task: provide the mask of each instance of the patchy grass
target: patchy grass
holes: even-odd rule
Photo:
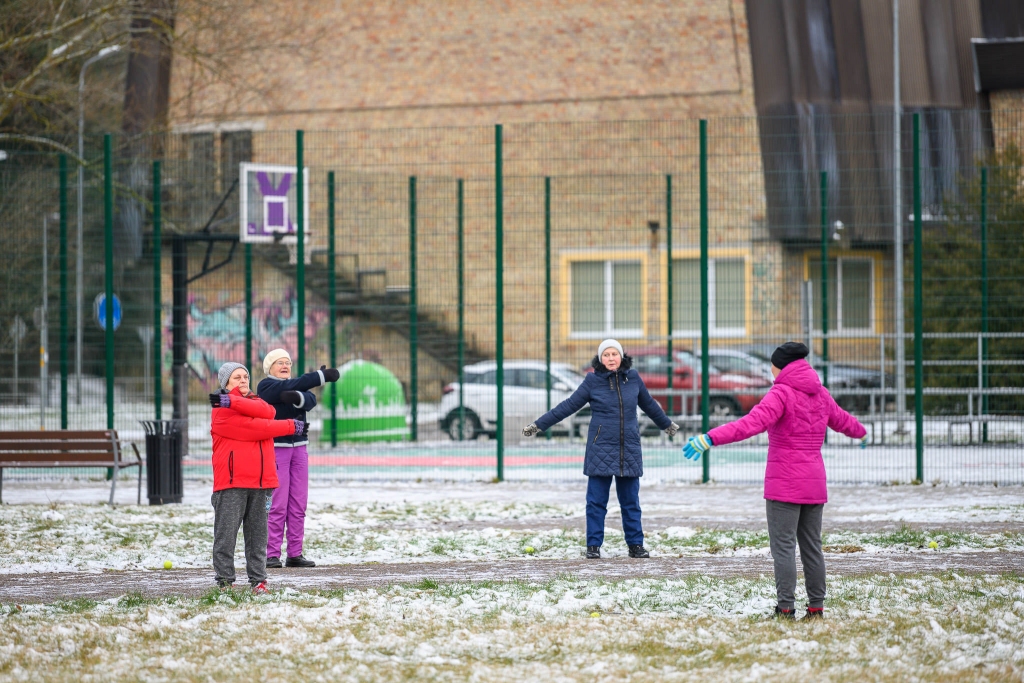
[[[579,557],[585,545],[583,506],[487,501],[448,501],[412,505],[404,502],[375,505],[312,505],[307,515],[305,553],[322,564],[467,561],[518,558],[566,559]],[[156,569],[169,559],[176,568],[209,567],[212,544],[212,509],[203,505],[110,508],[104,505],[49,504],[0,507],[0,571],[27,572]],[[954,523],[944,530],[925,530],[906,524],[890,532],[839,531],[825,534],[823,541],[828,552],[930,551],[934,541],[938,550],[1024,550],[1024,533],[1017,531],[978,533],[957,531]],[[766,530],[713,529],[697,527],[648,528],[646,544],[655,555],[764,554],[769,550]],[[1021,506],[1008,506],[943,510],[968,519],[974,514],[1013,521],[1022,517]],[[627,554],[622,534],[608,529],[604,551],[609,557]]]
[[[832,580],[824,622],[783,622],[765,618],[774,603],[771,578],[722,580],[695,576],[680,580],[640,579],[615,582],[584,580],[567,574],[542,584],[521,581],[447,584],[430,580],[361,591],[279,591],[261,598],[246,591],[212,591],[199,598],[144,599],[131,595],[98,603],[79,602],[70,610],[67,602],[0,609],[0,678],[81,682],[93,680],[262,680],[293,675],[312,680],[390,681],[394,680],[509,681],[562,680],[802,680],[811,676],[820,680],[1020,681],[1024,667],[1024,575],[966,576],[950,572],[938,576],[864,577]]]

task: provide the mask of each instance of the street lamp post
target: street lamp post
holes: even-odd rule
[[[82,350],[83,342],[83,290],[84,286],[83,239],[83,207],[84,159],[84,93],[86,68],[94,62],[121,50],[121,45],[113,45],[101,49],[97,54],[85,61],[80,70],[78,93],[78,149],[79,161],[77,177],[77,216],[76,235],[77,239],[76,260],[76,332],[75,355],[75,405],[81,405]]]

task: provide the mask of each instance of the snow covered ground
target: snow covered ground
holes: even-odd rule
[[[326,564],[496,560],[520,556],[528,546],[536,558],[575,559],[584,545],[584,488],[567,484],[342,484],[312,486],[306,525],[305,554]],[[23,572],[133,570],[161,567],[166,559],[181,568],[209,567],[213,517],[208,486],[190,482],[183,506],[104,506],[105,486],[43,488],[39,485],[13,484],[4,494],[10,504],[0,508],[0,570]],[[857,548],[857,552],[926,552],[931,540],[947,551],[1024,550],[1024,499],[1020,487],[832,486],[832,502],[826,509],[825,546]],[[733,485],[652,485],[641,489],[648,546],[656,553],[676,555],[713,553],[768,554],[768,542],[760,487]],[[626,554],[620,532],[608,530],[607,553]],[[610,504],[608,525],[619,529],[618,510]],[[120,491],[118,499],[133,502],[134,491]]]
[[[270,597],[254,597],[241,587],[226,593],[208,590],[212,527],[209,481],[188,480],[183,505],[135,506],[133,489],[118,486],[118,507],[104,506],[109,489],[101,482],[6,482],[0,514],[0,595],[17,595],[16,586],[118,583],[146,586],[111,598],[81,591],[41,600],[0,598],[0,680],[107,681],[264,680],[286,676],[312,680],[568,681],[573,680],[779,680],[810,676],[823,679],[1019,681],[1024,674],[1024,494],[1021,486],[833,485],[825,515],[825,545],[831,573],[825,623],[781,623],[763,618],[775,603],[760,485],[646,483],[641,490],[647,544],[656,561],[627,561],[616,504],[609,505],[605,564],[583,561],[584,488],[581,483],[342,482],[313,484],[307,518],[305,554],[326,566],[324,574],[272,573]],[[331,581],[329,574],[344,577],[348,567],[353,577],[388,576],[386,580]],[[853,558],[867,559],[852,573],[834,570]],[[240,539],[236,557],[240,586],[246,585]],[[928,557],[959,558],[934,567]]]
[[[99,602],[79,600],[43,605],[3,605],[0,635],[0,678],[5,680],[92,681],[300,680],[323,681],[619,681],[692,681],[821,680],[934,681],[965,680],[1018,681],[1024,669],[1024,579],[1017,576],[967,576],[951,573],[936,576],[834,578],[826,621],[781,623],[762,617],[774,605],[771,579],[722,579],[583,581],[569,575],[540,584],[508,581],[475,584],[430,582],[353,591],[278,591],[267,597],[254,597],[246,591],[208,593],[200,598],[145,598],[134,594]]]

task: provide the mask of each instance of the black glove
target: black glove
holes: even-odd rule
[[[281,401],[285,403],[289,403],[297,407],[302,404],[302,396],[299,391],[291,390],[285,390],[279,396]]]
[[[213,393],[208,395],[212,407],[216,408],[219,407],[230,407],[230,395],[223,393]]]
[[[306,437],[308,434],[309,422],[300,420],[294,420],[295,426],[295,436]]]
[[[338,381],[340,377],[340,371],[334,368],[327,368],[324,364],[320,368],[326,382],[334,382]]]

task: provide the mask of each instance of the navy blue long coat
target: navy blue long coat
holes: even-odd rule
[[[627,355],[622,366],[614,374],[595,361],[595,372],[586,374],[584,381],[572,395],[536,420],[535,424],[542,432],[580,410],[589,402],[592,412],[587,439],[584,469],[585,476],[615,476],[638,477],[643,475],[642,451],[636,411],[637,405],[662,429],[668,428],[671,422],[657,402],[653,400],[637,371],[632,369]]]

